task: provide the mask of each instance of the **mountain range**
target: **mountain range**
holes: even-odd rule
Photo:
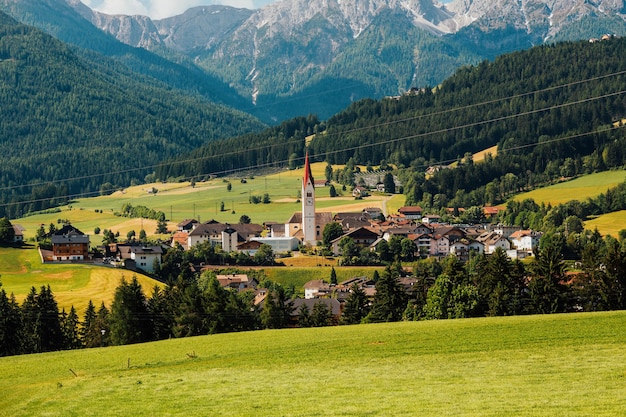
[[[275,123],[297,115],[316,114],[324,120],[360,98],[402,94],[412,88],[437,85],[461,66],[480,62],[503,53],[557,41],[596,38],[605,33],[626,35],[625,7],[623,1],[571,0],[455,0],[445,4],[424,0],[283,0],[256,10],[237,9],[225,6],[194,7],[181,15],[159,20],[141,16],[106,15],[92,10],[76,0],[0,0],[0,8],[23,22],[37,26],[65,41],[93,49],[94,39],[105,39],[93,32],[97,27],[125,44],[153,52],[151,60],[164,59],[180,73],[191,74],[194,82],[202,79],[209,98],[251,113],[269,123]],[[138,65],[136,58],[133,65],[145,73],[152,65]],[[117,55],[127,60],[138,51]]]

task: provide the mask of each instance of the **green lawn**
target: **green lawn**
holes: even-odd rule
[[[148,344],[0,358],[0,416],[254,416],[509,416],[623,416],[626,411],[626,312],[607,313],[556,315],[364,325],[315,329],[270,330],[170,340]]]
[[[586,175],[570,181],[563,182],[550,186],[517,195],[513,198],[517,201],[521,201],[529,198],[534,200],[539,204],[543,203],[555,205],[565,203],[572,200],[584,201],[588,198],[593,198],[609,189],[614,187],[626,180],[626,171],[622,170],[616,170],[614,171],[608,171]]]

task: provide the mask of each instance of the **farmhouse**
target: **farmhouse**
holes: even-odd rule
[[[52,250],[53,254],[52,257],[53,261],[70,261],[83,260],[88,259],[90,239],[88,235],[86,235],[76,228],[70,225],[65,225],[64,227],[54,233],[51,237]]]

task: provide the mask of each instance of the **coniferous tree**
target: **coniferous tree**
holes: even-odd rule
[[[160,340],[165,339],[171,335],[171,330],[173,323],[173,319],[165,293],[159,286],[155,285],[151,295],[147,302],[147,308],[150,319],[153,332],[151,339],[156,340]]]
[[[307,305],[303,303],[299,308],[298,311],[298,326],[303,328],[312,326],[311,325],[311,315],[309,309]]]
[[[372,303],[371,310],[366,318],[367,322],[391,322],[401,320],[404,311],[407,305],[408,298],[406,293],[398,281],[399,275],[388,265],[380,278],[376,283],[376,293]]]
[[[364,291],[355,282],[350,289],[350,293],[346,299],[340,322],[340,324],[359,324],[364,317],[366,317],[369,312],[369,301]]]
[[[61,315],[61,327],[63,335],[64,349],[78,349],[83,347],[80,336],[80,323],[75,307],[71,306],[69,313],[65,313],[64,308]]]
[[[261,313],[261,321],[264,328],[276,329],[286,327],[290,321],[293,308],[293,304],[291,301],[287,300],[284,288],[279,285],[274,285],[272,289],[268,289],[267,295]]]
[[[0,356],[16,355],[22,353],[21,337],[22,329],[22,325],[21,312],[13,294],[9,298],[0,283]]]
[[[327,305],[323,301],[319,301],[314,304],[310,317],[310,323],[312,327],[318,327],[329,326],[332,314]]]
[[[339,284],[338,283],[337,274],[333,266],[332,268],[331,266],[330,280],[330,284],[335,285]]]
[[[82,344],[86,347],[89,348],[100,346],[101,331],[96,327],[96,323],[97,315],[95,307],[92,301],[93,300],[89,300],[80,328],[80,332],[79,333]]]
[[[2,217],[0,220],[0,243],[12,243],[15,235],[15,231],[11,223],[8,218]]]
[[[557,238],[551,235],[544,235],[541,240],[539,249],[535,251],[535,258],[529,267],[530,275],[530,280],[528,285],[530,296],[531,307],[535,313],[542,314],[562,312],[565,311],[565,287],[563,283],[565,276],[565,266],[562,255],[562,247],[557,243]]]
[[[149,341],[152,335],[150,319],[148,314],[147,301],[142,289],[135,275],[132,279],[129,284],[123,277],[115,292],[110,314],[111,342],[116,345],[138,343]]]
[[[105,305],[103,301],[97,313],[96,322],[95,328],[99,330],[100,334],[99,341],[99,346],[107,346],[111,344],[111,331],[110,316],[110,312]]]

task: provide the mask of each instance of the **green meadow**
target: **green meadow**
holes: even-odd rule
[[[532,199],[539,204],[543,203],[555,205],[565,203],[572,200],[583,201],[591,197],[595,197],[609,189],[618,185],[626,180],[626,171],[622,170],[617,170],[613,171],[608,171],[586,175],[572,180],[566,181],[550,186],[537,189],[529,192],[516,195],[513,200],[522,201],[526,199]]]
[[[386,416],[623,416],[626,412],[626,311],[561,315],[531,316],[347,326],[311,329],[268,330],[169,340],[145,344],[0,358],[0,416],[286,416]]]
[[[73,225],[85,233],[92,234],[96,227],[110,229],[124,237],[128,231],[134,230],[138,233],[142,227],[149,236],[156,230],[156,222],[144,219],[131,219],[114,216],[127,203],[136,206],[145,206],[158,211],[163,211],[170,220],[169,229],[174,230],[176,223],[185,219],[194,218],[204,221],[214,219],[222,222],[237,223],[242,215],[248,215],[253,223],[276,222],[286,222],[293,213],[302,210],[298,198],[298,193],[301,187],[302,169],[297,169],[254,178],[247,177],[244,184],[240,178],[221,178],[193,184],[188,182],[176,183],[157,183],[130,187],[107,196],[78,199],[58,213],[40,214],[19,219],[11,220],[26,227],[25,237],[32,238],[41,224],[48,225],[59,220],[70,220]],[[343,191],[336,185],[339,196],[330,199],[328,187],[316,188],[316,206],[318,211],[330,211],[334,213],[349,211],[359,211],[367,207],[380,207],[391,212],[404,205],[404,196],[376,194],[361,200],[354,200],[349,190]],[[261,197],[265,194],[269,194],[271,202],[267,204],[250,204],[250,196]],[[323,178],[325,163],[312,164],[313,173],[316,178]],[[232,190],[226,189],[229,182]],[[153,188],[157,190],[156,194],[151,192]]]
[[[50,286],[59,307],[68,311],[72,304],[81,315],[85,310],[90,299],[98,307],[103,301],[108,307],[112,302],[115,290],[122,278],[130,280],[134,274],[148,296],[152,292],[153,286],[162,284],[142,274],[137,274],[127,270],[118,269],[87,264],[42,264],[38,251],[33,247],[25,247],[20,249],[10,248],[0,248],[0,281],[4,290],[9,294],[15,294],[17,301],[21,303],[33,286],[39,292],[41,286]]]

